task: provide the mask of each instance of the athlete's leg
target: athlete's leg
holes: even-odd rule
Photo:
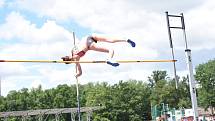
[[[104,35],[98,34],[92,34],[92,36],[95,40],[105,42],[111,43],[122,42],[127,42],[127,39],[126,38],[112,37]]]
[[[95,51],[109,53],[109,57],[107,61],[107,64],[117,67],[115,66],[119,66],[119,63],[116,62],[112,59],[114,55],[114,50],[105,48],[103,47],[99,47],[98,45],[94,44],[92,44],[89,48],[89,50],[94,50]]]
[[[76,72],[75,77],[77,78],[82,75],[82,69],[80,63],[75,63],[76,65]],[[81,59],[79,58],[75,61],[79,61]]]
[[[109,54],[109,58],[113,58],[114,54],[114,50],[113,49],[109,49],[102,47],[99,46],[94,43],[89,47],[89,50],[92,50],[100,52],[104,52]]]
[[[106,35],[93,34],[92,36],[95,40],[103,42],[113,43],[120,42],[127,42],[133,47],[137,46],[136,45],[135,42],[132,41],[132,40],[124,38],[115,37],[105,36]]]

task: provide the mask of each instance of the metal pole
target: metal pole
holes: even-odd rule
[[[4,117],[4,121],[8,121],[8,117]]]
[[[185,25],[183,13],[181,13],[181,20],[183,33],[185,42],[185,48],[188,49],[187,38],[186,36]]]
[[[187,67],[189,72],[188,73],[189,81],[189,85],[191,98],[193,113],[194,121],[198,121],[198,110],[196,93],[195,80],[193,72],[193,68],[191,54],[191,50],[189,49],[188,48],[186,33],[185,29],[185,25],[183,13],[181,13],[181,20],[183,33],[185,42],[185,51],[187,59]]]
[[[55,121],[59,121],[60,119],[60,117],[58,113],[56,114],[55,115]]]
[[[183,31],[184,38],[185,42],[185,49],[186,47],[185,51],[187,59],[187,66],[189,73],[188,72],[189,80],[189,85],[191,97],[192,105],[194,120],[194,121],[198,121],[198,117],[197,102],[196,94],[195,81],[193,73],[193,69],[191,55],[191,50],[189,49],[188,48],[186,33],[185,29],[185,25],[183,13],[181,13],[181,16],[168,15],[168,12],[166,12],[167,22],[169,35],[170,43],[170,47],[172,47],[173,49],[171,34],[170,28],[175,28],[182,29]],[[170,27],[169,21],[169,17],[180,17],[181,19],[181,21],[182,27]]]
[[[74,47],[76,45],[75,38],[75,33],[73,31],[73,41]]]
[[[79,121],[81,121],[80,110],[80,102],[79,91],[79,87],[78,78],[76,78],[76,82],[77,96],[77,104],[78,108],[77,113],[78,111],[78,117]],[[76,68],[76,70],[77,70],[77,69]]]
[[[71,121],[75,121],[75,115],[72,111],[71,114]]]
[[[194,121],[198,121],[198,116],[197,103],[196,92],[195,81],[193,73],[193,69],[191,55],[191,51],[190,49],[186,49],[185,51],[187,59],[187,66],[189,73],[188,72],[189,79],[189,83],[191,98],[193,113]]]
[[[90,111],[88,112],[87,113],[87,121],[91,121],[92,112]]]
[[[169,17],[168,12],[165,12],[166,14],[167,25],[169,38],[170,46],[172,55],[172,59],[175,60],[174,52],[172,40],[171,32],[170,28]],[[173,66],[175,81],[176,89],[178,89],[178,81],[176,71],[176,64],[177,63],[173,62]]]
[[[77,92],[76,90],[77,96],[77,101],[78,111],[77,109],[78,117],[78,121],[81,121],[80,108],[80,102],[79,91],[79,87],[78,78],[76,77],[75,76],[76,80],[76,88]],[[74,47],[76,47],[75,43],[75,34],[73,31],[73,35]],[[77,66],[75,66],[76,74],[77,72]],[[78,48],[76,48],[76,49],[77,49]]]
[[[170,48],[173,48],[172,39],[170,27],[169,18],[168,12],[165,12],[166,14],[167,25],[169,38],[170,46]]]

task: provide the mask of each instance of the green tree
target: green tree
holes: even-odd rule
[[[195,76],[198,81],[200,85],[199,91],[198,96],[199,94],[199,99],[200,105],[206,108],[211,107],[211,109],[215,108],[215,77],[215,60],[211,60],[206,63],[198,65],[196,68],[196,76]]]
[[[149,99],[150,93],[147,84],[144,83],[140,81],[131,80],[129,81],[124,81],[126,82],[121,81],[117,84],[115,84],[111,86],[106,83],[98,84],[94,85],[89,83],[88,88],[87,105],[96,105],[101,104],[106,107],[105,108],[94,115],[96,121],[104,121],[102,120],[109,121],[122,121],[128,120],[131,121],[140,121],[144,120],[144,115],[142,114],[148,114],[150,111],[150,103]]]
[[[156,105],[162,103],[167,103],[166,101],[167,97],[165,96],[168,92],[167,88],[168,86],[167,79],[166,81],[167,76],[166,71],[162,71],[156,70],[158,71],[153,71],[152,75],[150,76],[152,77],[148,77],[149,85],[151,88],[151,94],[150,98],[151,102],[152,105]]]
[[[5,102],[6,102],[4,97],[2,96],[0,96],[0,111],[5,111]]]
[[[189,108],[193,107],[191,105],[191,99],[189,89],[188,77],[182,77],[182,80],[179,81],[178,86],[177,93],[179,101],[177,107],[175,108]]]
[[[168,104],[169,106],[170,107],[175,108],[190,107],[190,100],[189,87],[187,82],[187,78],[183,77],[182,80],[179,81],[178,85],[178,89],[175,88],[175,80],[167,77],[166,71],[153,71],[153,74],[149,78],[149,82],[151,89],[151,94],[150,99],[152,107],[153,106],[157,105],[159,107],[157,107],[160,111],[162,108],[163,107],[159,105],[162,104]],[[154,85],[155,86],[151,86],[151,82],[155,82]],[[157,81],[152,81],[155,80]]]
[[[6,107],[5,105],[5,111],[14,111],[19,110],[17,107],[16,101],[18,98],[18,92],[14,90],[13,90],[9,92],[5,101],[7,101],[5,103]]]
[[[148,79],[150,87],[154,87],[158,81],[159,82],[161,80],[166,80],[167,76],[167,72],[166,71],[162,71],[156,70],[157,71],[153,71],[151,77],[148,77]]]
[[[76,99],[76,87],[74,86],[69,87],[69,86],[65,84],[63,85],[58,85],[54,92],[54,99],[53,97],[54,102],[53,102],[54,107],[59,108],[63,108],[68,107],[66,108],[73,107],[77,107],[76,102],[77,102]]]

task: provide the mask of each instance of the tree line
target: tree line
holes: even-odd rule
[[[146,80],[132,80],[120,81],[116,84],[111,85],[105,82],[97,83],[90,83],[83,85],[79,85],[80,92],[80,104],[82,107],[89,106],[105,106],[102,110],[97,111],[93,113],[93,121],[142,121],[151,119],[151,105],[155,105],[163,103],[169,104],[169,107],[180,108],[191,108],[191,102],[190,98],[188,78],[184,77],[179,78],[178,89],[175,88],[175,80],[168,77],[167,71],[157,70],[152,72],[151,76]],[[60,108],[72,108],[77,107],[76,92],[76,85],[70,85],[62,84],[64,85],[59,85],[55,88],[43,90],[41,85],[36,88],[28,89],[29,88],[24,88],[18,91],[13,90],[9,92],[6,97],[0,96],[0,112],[13,111],[32,110],[37,109]],[[196,68],[196,73],[195,77],[199,84],[197,90],[198,106],[206,109],[209,108],[214,109],[215,105],[215,60],[211,60],[206,63],[198,65]],[[63,115],[61,120],[64,121],[70,120],[70,114]],[[10,120],[19,120],[14,118]]]

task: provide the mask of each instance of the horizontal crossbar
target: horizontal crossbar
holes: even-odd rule
[[[17,63],[21,62],[26,63],[107,63],[107,61],[69,61],[53,60],[0,60],[0,62],[13,62]],[[135,63],[150,62],[175,62],[178,60],[118,60],[115,62],[122,63]]]

